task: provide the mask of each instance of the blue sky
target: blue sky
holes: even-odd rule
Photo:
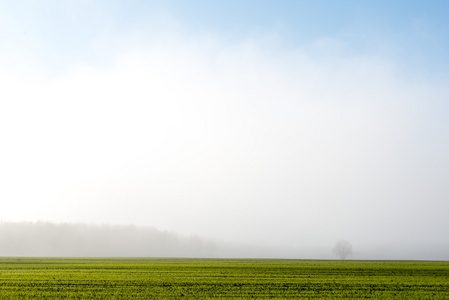
[[[92,44],[100,38],[138,33],[148,38],[152,38],[174,26],[185,35],[210,35],[230,43],[237,43],[250,39],[259,39],[269,36],[276,36],[278,40],[277,47],[290,49],[307,48],[319,39],[337,39],[344,44],[340,55],[357,55],[380,53],[392,58],[404,68],[411,68],[415,71],[421,70],[427,74],[438,71],[444,73],[448,66],[446,54],[448,50],[449,40],[445,15],[449,5],[446,1],[429,1],[425,4],[420,1],[371,1],[367,2],[353,1],[285,1],[278,3],[271,1],[191,1],[187,2],[177,1],[113,1],[81,2],[77,3],[50,1],[45,5],[32,1],[16,3],[9,1],[2,1],[4,19],[9,21],[3,25],[2,35],[11,43],[26,47],[33,47],[37,56],[55,67],[77,61],[102,59],[103,52],[92,58]]]
[[[449,23],[445,17],[449,5],[446,1],[47,1],[0,1],[0,131],[4,145],[0,151],[3,208],[0,219],[8,221],[35,220],[129,224],[135,224],[238,243],[265,246],[321,249],[315,257],[330,257],[333,243],[344,237],[352,242],[359,258],[389,257],[373,250],[431,244],[434,250],[432,257],[417,252],[407,258],[448,258],[447,229],[449,164],[448,77]]]

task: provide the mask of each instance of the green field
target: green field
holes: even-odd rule
[[[163,298],[182,299],[229,298],[339,298],[449,299],[449,262],[387,261],[348,261],[225,259],[114,259],[48,258],[19,258],[0,258],[0,299],[29,299],[33,298],[60,299],[159,299]]]

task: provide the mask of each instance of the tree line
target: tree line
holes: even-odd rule
[[[96,257],[100,256],[119,257],[214,257],[217,251],[217,245],[212,241],[205,240],[195,236],[185,237],[169,231],[163,231],[150,227],[142,227],[131,225],[98,225],[79,223],[24,222],[0,222],[0,256],[75,256]]]

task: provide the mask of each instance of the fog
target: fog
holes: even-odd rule
[[[198,236],[182,236],[174,232],[162,231],[152,227],[141,227],[133,225],[115,225],[105,224],[99,225],[83,223],[56,223],[40,221],[36,222],[0,222],[0,256],[29,257],[153,257],[214,258],[277,258],[300,259],[338,259],[336,255],[332,253],[331,247],[281,247],[253,246],[246,244],[231,243],[223,241],[205,239]],[[448,260],[448,247],[444,248],[443,245],[421,245],[417,244],[406,247],[397,244],[383,247],[373,245],[369,248],[356,249],[348,258],[353,259],[364,259],[437,260]]]
[[[64,257],[185,257],[214,258],[248,258],[253,257],[268,258],[277,257],[281,255],[299,255],[289,250],[264,247],[253,247],[246,245],[240,245],[203,239],[197,236],[181,236],[173,232],[163,231],[149,227],[140,227],[133,225],[98,225],[82,223],[56,223],[37,221],[39,222],[0,222],[0,256],[27,256]]]
[[[0,160],[2,240],[3,255],[162,256],[333,258],[331,250],[336,241],[344,238],[353,244],[353,259],[448,259],[449,197],[449,94],[446,46],[448,39],[445,18],[439,19],[441,9],[392,10],[392,17],[381,20],[371,14],[373,7],[343,5],[346,11],[332,12],[327,6],[314,6],[310,17],[302,4],[230,4],[227,11],[195,2],[193,11],[176,2],[166,6],[152,2],[134,1],[128,6],[117,0],[108,5],[97,0],[73,5],[69,1],[51,2],[41,6],[30,0],[22,5],[0,2],[0,33],[6,42],[0,45]],[[235,20],[237,29],[228,22],[240,8],[243,14]],[[137,244],[140,236],[147,236],[143,245]],[[323,14],[331,19],[321,23]],[[101,241],[102,247],[95,247],[95,241]],[[204,18],[193,18],[196,12]]]

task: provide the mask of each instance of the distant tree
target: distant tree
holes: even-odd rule
[[[344,260],[348,255],[352,254],[352,246],[348,241],[344,240],[339,240],[335,245],[332,251],[334,253]]]

